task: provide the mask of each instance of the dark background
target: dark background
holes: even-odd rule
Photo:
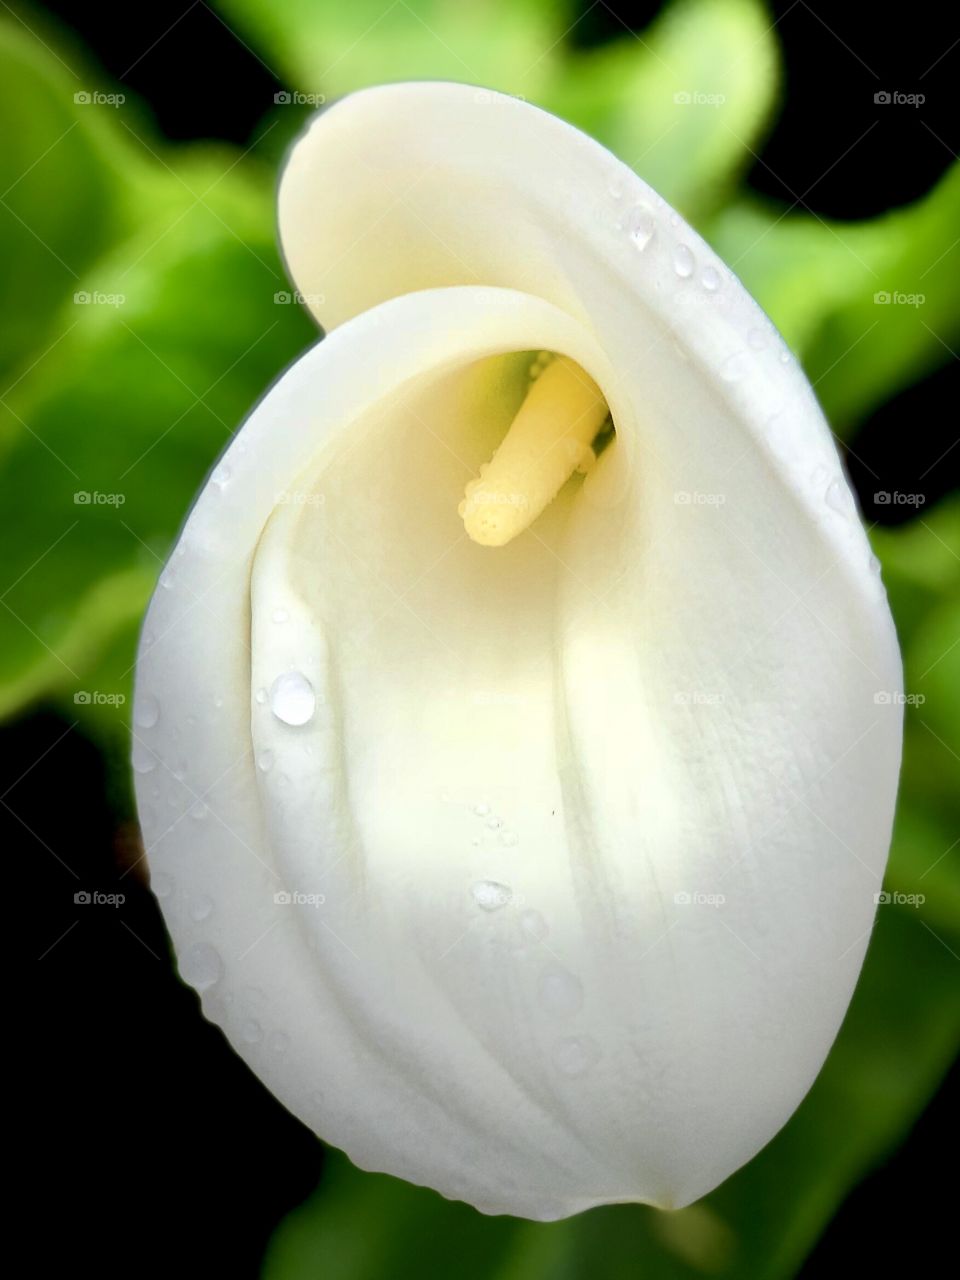
[[[197,1016],[196,997],[176,979],[158,909],[144,882],[127,794],[112,794],[103,757],[59,713],[42,709],[3,730],[5,854],[23,877],[10,900],[27,904],[26,967],[31,991],[26,1031],[12,1042],[29,1044],[27,1096],[20,1103],[29,1129],[23,1190],[42,1216],[29,1241],[41,1274],[51,1273],[58,1257],[98,1272],[256,1275],[265,1240],[284,1213],[312,1190],[322,1167],[321,1145],[252,1076],[215,1029]],[[748,181],[758,191],[835,218],[863,218],[912,201],[929,189],[959,151],[956,100],[960,58],[946,9],[914,4],[906,14],[869,4],[813,5],[775,4],[786,65],[786,106]],[[205,4],[146,3],[131,11],[62,0],[46,7],[90,48],[112,78],[144,101],[170,139],[217,137],[246,144],[279,82]],[[952,1194],[942,1170],[951,1168],[949,1124],[957,1077],[946,1083],[904,1146],[852,1194],[801,1273],[806,1279],[836,1272],[906,1269],[922,1272],[953,1245]],[[926,493],[928,509],[951,485],[946,464],[918,477],[957,435],[958,363],[954,361],[889,404],[862,425],[851,443],[850,470],[868,520],[901,521],[917,508],[873,508],[872,491],[882,486]],[[587,45],[645,25],[659,7],[596,5],[577,23],[571,38]],[[879,86],[927,94],[923,112],[891,111],[851,153],[822,177],[824,136],[838,154],[876,119],[871,96]],[[73,906],[73,891],[89,884],[127,894],[124,911],[87,917]]]

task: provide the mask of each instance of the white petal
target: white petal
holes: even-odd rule
[[[804,378],[738,282],[642,183],[587,138],[527,105],[454,85],[406,85],[364,92],[325,112],[294,151],[281,191],[281,233],[295,279],[333,333],[282,378],[247,423],[194,509],[146,622],[137,695],[162,703],[156,726],[140,730],[138,790],[153,866],[173,876],[177,891],[163,901],[186,976],[205,989],[205,1008],[285,1103],[361,1164],[426,1183],[486,1210],[549,1218],[615,1199],[681,1206],[707,1191],[769,1140],[808,1089],[838,1028],[861,963],[886,854],[899,758],[899,703],[899,661],[889,613],[827,428]],[[522,392],[514,353],[538,348],[570,354],[604,389],[617,426],[617,441],[514,544],[491,551],[466,541],[455,510],[464,485],[501,437]],[[306,895],[300,904],[274,903],[277,891]]]

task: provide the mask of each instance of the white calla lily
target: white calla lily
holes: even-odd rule
[[[900,664],[889,608],[815,394],[766,317],[701,239],[636,176],[590,138],[525,103],[463,86],[430,82],[365,90],[321,113],[292,153],[279,190],[281,240],[296,285],[330,333],[281,378],[244,424],[196,503],[150,607],[138,661],[134,763],[146,848],[184,976],[251,1067],[294,1113],[364,1168],[387,1171],[492,1212],[552,1219],[607,1201],[687,1205],[749,1159],[788,1118],[816,1076],[845,1012],[863,958],[888,847],[900,751]]]

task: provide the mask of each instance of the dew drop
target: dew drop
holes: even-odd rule
[[[160,575],[158,581],[161,588],[165,590],[171,590],[174,584],[174,576],[168,567]]]
[[[779,353],[779,359],[781,363],[786,364],[790,362],[791,358],[791,352],[785,348]]]
[[[248,1019],[242,1025],[241,1030],[241,1034],[244,1041],[249,1044],[254,1044],[261,1041],[263,1034],[262,1029],[259,1023],[252,1019]]]
[[[701,282],[705,290],[712,292],[717,290],[721,283],[721,278],[719,272],[712,266],[708,265],[703,270],[701,277]]]
[[[612,179],[608,184],[607,190],[612,199],[618,200],[623,196],[623,184],[617,179]]]
[[[274,761],[274,753],[269,750],[265,750],[257,756],[257,766],[261,772],[267,772],[272,768]]]
[[[496,816],[491,816],[486,823],[487,828],[493,831],[499,830],[503,824],[502,819]]]
[[[222,961],[217,951],[207,943],[198,943],[190,946],[182,955],[179,968],[182,979],[200,992],[207,990],[221,979],[223,972]]]
[[[545,972],[541,977],[539,985],[539,997],[541,1005],[547,1013],[556,1016],[570,1016],[579,1011],[583,1002],[583,988],[579,979],[567,971],[559,969],[553,969]]]
[[[262,687],[256,691],[255,698],[256,702],[261,705],[265,704],[268,696],[266,688]]]
[[[766,335],[762,329],[754,328],[749,330],[747,337],[748,346],[753,350],[758,351],[765,348],[767,340]]]
[[[155,769],[157,762],[156,758],[152,752],[141,743],[136,743],[133,750],[132,757],[132,763],[134,771],[140,774],[145,774],[150,772]]]
[[[476,904],[485,911],[490,912],[498,910],[509,903],[512,898],[512,891],[508,885],[489,880],[478,882],[471,887],[471,894]]]
[[[514,847],[518,845],[519,841],[519,837],[516,832],[509,831],[502,834],[502,841],[505,846]]]
[[[742,356],[738,353],[734,353],[726,358],[721,366],[720,372],[722,377],[725,381],[732,382],[737,381],[743,377],[746,371],[745,363]]]
[[[533,909],[527,909],[522,912],[520,919],[521,928],[528,937],[537,940],[541,940],[549,934],[549,927],[544,917],[540,912]]]
[[[682,244],[677,246],[674,252],[673,262],[675,273],[682,278],[687,278],[691,276],[694,270],[695,262],[694,255],[688,246]]]
[[[846,495],[841,479],[834,478],[827,487],[825,495],[826,504],[832,510],[840,514],[846,514],[848,507]]]
[[[160,717],[160,706],[158,700],[150,694],[140,694],[137,699],[134,717],[134,722],[138,727],[146,729],[152,728],[157,724]]]
[[[152,876],[149,881],[156,898],[163,899],[168,897],[174,892],[174,879],[168,874],[162,872]]]
[[[490,807],[486,803],[480,802],[473,806],[473,813],[479,817],[485,817],[490,811]]]
[[[202,821],[207,817],[208,809],[203,801],[199,801],[191,807],[189,811],[189,816],[196,821]]]
[[[231,472],[229,466],[221,466],[213,473],[212,480],[214,484],[221,490],[226,487],[231,477]]]
[[[212,899],[205,895],[201,895],[194,900],[190,908],[190,913],[191,917],[195,922],[200,923],[209,918],[212,913],[214,905]]]
[[[596,1042],[589,1036],[563,1038],[557,1044],[554,1051],[554,1061],[557,1068],[561,1073],[569,1077],[582,1076],[599,1061],[601,1054]]]
[[[868,560],[868,566],[870,571],[875,575],[880,576],[882,567],[881,562],[875,555],[871,554]]]
[[[634,216],[631,233],[631,237],[636,248],[641,251],[645,250],[654,237],[656,226],[655,218],[649,210],[641,209]]]
[[[272,621],[277,624],[285,623],[289,619],[289,614],[287,610],[283,608],[277,608],[272,613]]]
[[[269,698],[271,710],[277,719],[290,726],[301,726],[312,720],[316,706],[316,696],[312,685],[300,671],[291,671],[282,674],[275,679],[270,689]]]

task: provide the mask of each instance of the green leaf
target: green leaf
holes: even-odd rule
[[[542,104],[593,134],[687,216],[699,221],[722,200],[740,172],[749,164],[772,117],[779,83],[778,47],[766,6],[753,0],[678,0],[641,36],[627,34],[595,50],[572,56],[547,91]]]
[[[567,2],[545,5],[536,0],[413,0],[395,5],[381,0],[357,0],[347,5],[338,0],[291,0],[280,6],[265,0],[218,0],[217,7],[238,31],[260,49],[278,76],[284,77],[302,93],[336,97],[363,87],[400,80],[446,79],[475,84],[536,98],[561,55],[558,45],[573,20]]]
[[[25,358],[47,329],[52,309],[78,286],[82,273],[116,236],[124,221],[123,204],[124,169],[131,149],[117,136],[116,109],[94,102],[75,101],[75,94],[91,96],[91,87],[9,17],[0,22],[0,131],[5,142],[0,153],[0,248],[5,266],[0,291],[0,374],[6,386],[10,370]]]
[[[169,544],[213,462],[248,411],[284,366],[318,334],[312,323],[290,298],[274,242],[272,198],[266,181],[245,179],[229,154],[217,164],[196,158],[183,168],[188,177],[165,172],[163,216],[145,219],[138,233],[95,264],[81,282],[91,301],[68,304],[54,315],[55,342],[20,379],[1,410],[8,450],[0,482],[6,517],[0,539],[7,587],[0,616],[0,710],[8,714],[25,701],[52,694],[115,694],[125,689],[96,685],[99,659],[120,632],[126,636],[126,672],[133,663],[131,620],[140,614]],[[78,714],[96,714],[98,705],[91,695]]]
[[[955,164],[924,199],[869,221],[847,223],[789,212],[748,197],[731,205],[707,228],[710,241],[772,318],[803,363],[834,428],[843,434],[888,398],[948,360],[960,336],[960,294],[955,287],[960,261],[956,229],[960,219],[960,164]]]

